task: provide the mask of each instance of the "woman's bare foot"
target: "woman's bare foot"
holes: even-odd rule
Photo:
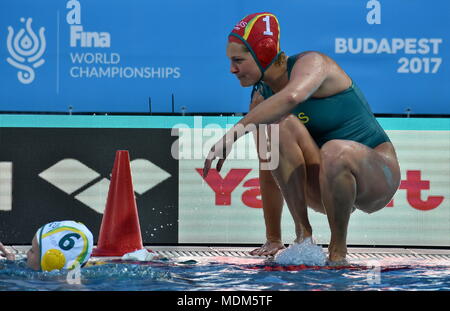
[[[330,245],[328,250],[329,252],[328,259],[328,263],[332,265],[347,265],[348,261],[346,259],[347,249],[346,245],[339,248],[338,247],[334,247]]]
[[[310,238],[313,244],[315,244],[315,242],[313,238],[312,239],[312,235],[306,235],[308,236],[303,235],[301,236],[297,236],[297,237],[294,241],[295,244],[299,244],[306,240],[308,238]]]
[[[331,260],[329,256],[326,264],[330,266],[349,266],[350,264],[345,257],[342,259],[335,260]]]
[[[265,244],[260,247],[255,249],[250,252],[251,255],[262,256],[275,255],[278,251],[283,249],[285,248],[284,244],[280,241],[267,241]]]

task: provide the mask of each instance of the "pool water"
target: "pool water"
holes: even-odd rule
[[[0,290],[5,291],[149,291],[223,291],[227,290],[248,291],[364,291],[368,290],[383,291],[402,291],[406,290],[435,291],[450,290],[450,267],[444,265],[420,264],[372,268],[318,268],[304,266],[299,269],[291,269],[287,266],[259,265],[235,262],[227,263],[222,260],[215,262],[210,260],[203,262],[199,260],[165,260],[145,264],[139,263],[109,262],[82,268],[76,278],[66,271],[56,272],[36,272],[27,267],[24,260],[8,261],[0,260]]]

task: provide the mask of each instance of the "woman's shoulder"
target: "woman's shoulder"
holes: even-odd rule
[[[306,51],[292,56],[291,64],[288,62],[289,79],[292,77],[291,72],[297,77],[301,76],[301,71],[310,72],[317,72],[318,75],[323,75],[323,80],[321,84],[315,92],[312,97],[327,97],[338,93],[349,88],[352,84],[352,80],[340,66],[330,57],[324,53],[317,51]]]
[[[291,74],[295,67],[299,69],[305,69],[309,67],[316,67],[322,62],[324,65],[327,61],[326,55],[320,52],[316,51],[305,51],[293,55],[288,57],[287,62],[287,68],[289,80],[291,78]]]
[[[312,66],[316,66],[320,63],[326,64],[326,63],[330,62],[331,58],[330,58],[325,54],[321,52],[312,50],[310,51],[306,51],[298,53],[288,57],[287,64],[289,74],[291,72],[295,65],[296,65],[301,62],[301,65],[297,65],[302,67],[310,65]]]
[[[322,52],[313,50],[307,50],[309,51],[304,51],[290,56],[288,57],[288,61],[292,61],[295,62],[300,59],[304,58],[313,59],[321,59],[326,60],[331,59],[329,56]]]
[[[317,51],[306,51],[290,56],[288,59],[288,68],[289,74],[294,68],[294,66],[300,69],[304,69],[309,67],[314,68],[322,68],[327,71],[331,75],[346,76],[345,72],[339,65],[336,61],[324,53]]]

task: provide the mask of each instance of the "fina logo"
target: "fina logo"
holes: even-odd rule
[[[111,37],[110,33],[106,32],[85,32],[81,23],[81,5],[79,1],[75,0],[69,0],[66,5],[66,8],[71,10],[67,13],[66,20],[70,27],[70,47],[77,47],[78,42],[82,48],[86,47],[105,48],[110,48],[111,44]]]
[[[15,35],[14,30],[11,26],[8,27],[7,46],[8,51],[11,57],[6,58],[8,63],[19,70],[17,76],[19,81],[24,84],[29,84],[33,82],[35,78],[35,74],[34,70],[44,64],[45,60],[41,58],[46,49],[46,40],[44,35],[45,29],[43,26],[39,30],[39,38],[31,27],[32,18],[25,19],[21,17],[20,21],[25,24],[25,28],[20,29]]]

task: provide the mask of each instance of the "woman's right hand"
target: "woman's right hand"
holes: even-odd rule
[[[285,248],[284,244],[280,241],[266,241],[266,243],[260,247],[255,249],[250,252],[250,255],[259,256],[265,256],[274,255],[280,250],[285,249]]]

